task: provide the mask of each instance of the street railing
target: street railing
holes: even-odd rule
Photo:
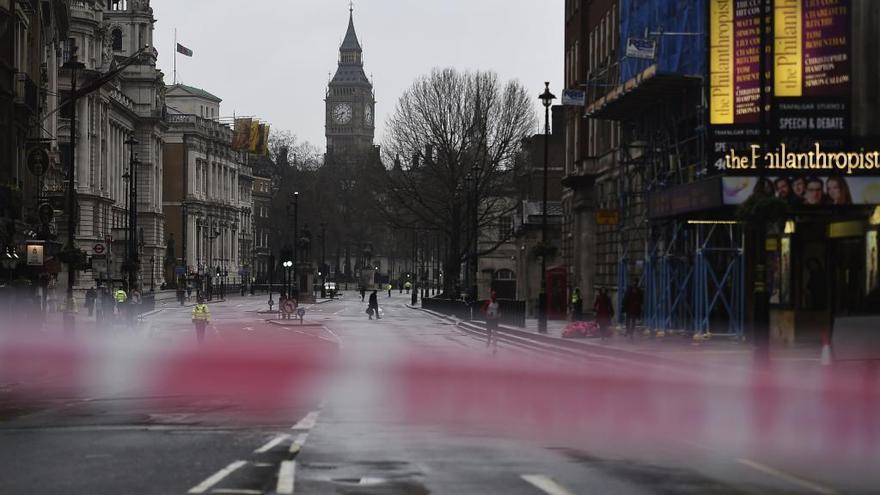
[[[483,319],[480,311],[484,301],[478,301],[472,306],[464,301],[435,298],[422,298],[422,308],[448,315],[464,320],[479,319]],[[505,299],[498,299],[500,317],[499,323],[525,328],[526,312],[526,301]]]

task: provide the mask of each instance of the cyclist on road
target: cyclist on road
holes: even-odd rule
[[[209,322],[210,318],[209,310],[202,297],[198,297],[197,302],[192,311],[192,321],[196,331],[197,341],[201,344],[204,340],[206,326]]]

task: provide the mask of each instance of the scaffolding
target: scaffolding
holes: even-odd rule
[[[698,337],[713,335],[743,338],[745,297],[744,229],[739,223],[731,221],[697,221],[673,220],[664,224],[652,225],[652,237],[647,246],[643,272],[639,282],[645,289],[644,325],[653,331],[690,333]]]

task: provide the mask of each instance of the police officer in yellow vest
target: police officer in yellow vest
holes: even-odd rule
[[[115,291],[113,295],[115,302],[115,311],[114,311],[117,315],[121,314],[123,310],[123,306],[127,299],[127,294],[124,289],[120,287]]]
[[[202,297],[198,297],[197,302],[192,311],[192,321],[195,327],[197,336],[197,342],[202,343],[204,339],[205,331],[206,327],[209,322],[210,318],[209,310]]]

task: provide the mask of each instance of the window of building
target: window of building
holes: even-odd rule
[[[115,51],[121,51],[123,48],[123,35],[121,29],[117,28],[114,28],[111,34],[111,38],[112,48]]]

